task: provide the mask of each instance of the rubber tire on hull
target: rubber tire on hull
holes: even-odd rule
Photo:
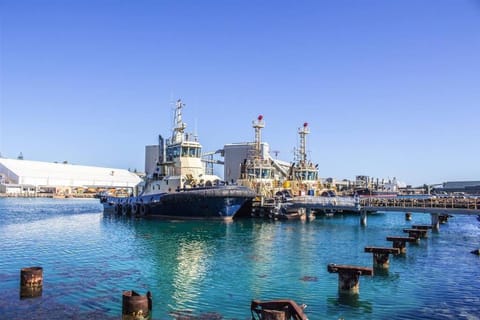
[[[130,213],[130,205],[128,204],[126,204],[122,206],[122,214],[125,215],[129,215]]]
[[[148,204],[141,204],[140,207],[140,215],[144,216],[149,214],[150,208]]]
[[[131,212],[133,215],[137,215],[138,212],[139,214],[139,204],[135,203],[133,203],[131,208]]]

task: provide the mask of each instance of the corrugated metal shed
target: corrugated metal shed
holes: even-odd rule
[[[123,169],[106,168],[59,163],[54,163],[24,160],[0,158],[0,175],[6,183],[25,185],[46,186],[95,187],[135,187],[141,180],[136,174]]]

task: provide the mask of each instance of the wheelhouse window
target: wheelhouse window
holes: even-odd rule
[[[192,146],[183,146],[181,150],[181,156],[184,157],[200,158],[201,154],[201,148]]]

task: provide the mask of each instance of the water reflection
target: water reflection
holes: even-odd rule
[[[361,300],[359,294],[338,293],[336,297],[327,297],[327,305],[334,308],[334,310],[339,310],[336,308],[340,306],[347,307],[357,309],[357,312],[365,313],[367,314],[372,313],[373,309],[372,303],[369,301]]]
[[[173,286],[175,290],[172,295],[176,305],[184,305],[191,301],[195,301],[200,293],[199,287],[207,273],[207,266],[209,257],[207,255],[206,243],[198,240],[190,241],[189,242],[182,240],[178,245],[176,270],[174,271],[173,282]]]

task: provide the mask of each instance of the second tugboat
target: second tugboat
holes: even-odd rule
[[[255,192],[247,187],[235,185],[227,185],[220,181],[219,177],[207,174],[201,156],[201,145],[195,135],[185,133],[186,125],[182,119],[182,109],[184,105],[181,100],[177,100],[175,108],[173,132],[171,138],[166,141],[159,135],[159,157],[155,172],[145,179],[143,190],[138,197],[119,198],[102,196],[101,201],[104,206],[104,211],[113,210],[117,213],[132,214],[141,216],[171,219],[212,219],[231,220],[242,207],[247,205],[255,196]]]

